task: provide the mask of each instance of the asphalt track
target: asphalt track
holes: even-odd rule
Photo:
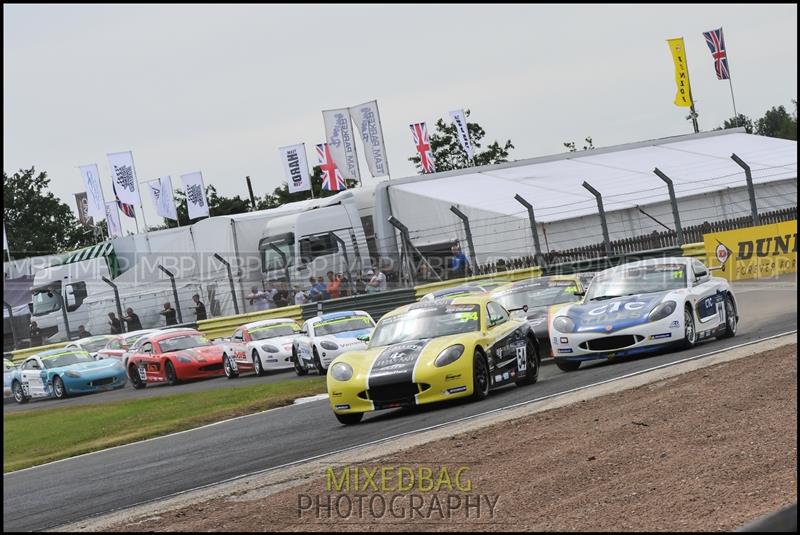
[[[478,403],[463,402],[426,408],[380,412],[367,417],[360,425],[346,427],[338,424],[325,401],[309,402],[240,418],[189,431],[11,473],[4,475],[4,531],[41,530],[255,472],[459,419],[465,417],[625,375],[637,371],[793,330],[797,327],[796,276],[776,280],[736,283],[741,318],[736,338],[701,344],[694,349],[611,363],[595,363],[572,373],[563,373],[553,366],[542,367],[539,383],[526,387],[510,387],[493,392],[486,400]]]

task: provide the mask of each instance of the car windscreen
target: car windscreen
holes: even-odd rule
[[[594,279],[587,293],[587,301],[600,300],[623,296],[658,292],[686,288],[687,282],[685,266],[681,264],[660,264],[634,267],[615,270],[598,274]]]
[[[82,352],[72,352],[68,353],[68,352],[51,355],[45,355],[40,357],[46,369],[47,368],[55,368],[62,367],[84,362],[93,362],[94,360],[88,353]]]
[[[91,338],[81,342],[82,348],[90,352],[95,352],[105,347],[108,342],[112,337],[107,337]]]
[[[34,291],[32,298],[33,316],[40,316],[59,310],[61,306],[60,302],[59,289],[52,290],[42,290]]]
[[[423,307],[409,310],[405,313],[385,318],[378,323],[370,342],[370,347],[384,346],[411,340],[425,339],[461,333],[473,332],[479,330],[479,305],[452,305],[444,304],[439,306]]]
[[[291,323],[283,323],[281,324],[275,324],[249,328],[248,330],[253,340],[262,340],[276,337],[289,336],[295,333],[295,325]]]
[[[159,346],[162,353],[164,353],[193,348],[212,345],[208,339],[200,335],[183,335],[173,337],[159,341]]]
[[[525,286],[495,296],[495,300],[508,309],[516,309],[526,305],[530,308],[541,307],[557,304],[575,302],[579,301],[580,297],[576,296],[575,293],[578,289],[574,282],[570,281],[550,281],[537,285]]]
[[[371,328],[373,325],[369,317],[363,316],[351,316],[349,317],[339,318],[321,321],[314,325],[314,334],[317,336],[330,335],[344,332],[361,330]]]

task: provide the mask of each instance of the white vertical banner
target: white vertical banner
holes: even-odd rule
[[[279,150],[283,164],[288,185],[288,189],[290,193],[311,190],[311,185],[304,143],[282,147]]]
[[[88,214],[98,223],[106,217],[105,202],[100,179],[100,175],[97,164],[91,164],[80,166],[79,169],[84,181],[85,189],[87,196],[87,206]]]
[[[147,182],[148,188],[150,192],[151,199],[158,215],[161,217],[177,221],[177,211],[174,202],[173,193],[170,176],[166,176],[153,180]]]
[[[105,216],[107,223],[108,234],[112,237],[122,237],[123,233],[119,215],[118,207],[116,202],[105,203]]]
[[[355,139],[348,109],[343,107],[342,109],[327,110],[322,112],[324,121],[326,139],[333,159],[343,178],[361,181],[357,157]]]
[[[349,108],[350,115],[357,131],[360,132],[364,147],[366,158],[372,177],[388,176],[389,172],[387,158],[379,115],[377,101],[374,100],[363,104]]]
[[[3,223],[3,250],[6,251],[10,252],[7,239],[5,223]]]
[[[471,143],[468,131],[466,115],[463,110],[455,110],[449,112],[451,118],[456,128],[458,139],[467,154],[469,159],[472,160],[474,156],[474,150]]]
[[[199,171],[180,176],[185,188],[189,220],[209,216],[209,211],[205,194],[202,173]]]
[[[137,186],[138,182],[136,176],[131,151],[124,152],[107,154],[109,165],[111,169],[112,179],[117,197],[122,203],[134,206],[141,206],[141,202]]]

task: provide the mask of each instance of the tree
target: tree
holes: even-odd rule
[[[593,142],[592,138],[589,136],[585,138],[585,142],[589,145],[584,145],[581,150],[589,150],[594,149]],[[574,141],[569,142],[564,142],[563,145],[567,148],[569,152],[575,152],[578,150],[575,145]]]
[[[312,199],[311,191],[314,191],[314,198],[322,198],[334,195],[339,192],[322,189],[323,177],[321,166],[314,166],[310,175],[312,190],[308,190],[294,193],[290,193],[288,189],[288,184],[285,182],[275,189],[271,195],[266,195],[263,200],[257,202],[258,209],[273,208],[291,202]],[[347,188],[353,188],[358,185],[358,181],[346,179]]]
[[[485,135],[485,131],[479,124],[467,122],[467,127],[470,140],[475,150],[474,162],[470,161],[459,141],[455,124],[446,123],[441,118],[436,121],[436,130],[430,137],[430,143],[437,172],[447,171],[466,168],[473,166],[480,166],[499,163],[508,161],[509,151],[515,148],[510,139],[502,146],[496,141],[488,145],[483,152],[476,151],[482,146],[480,142]],[[417,154],[407,159],[415,164],[419,174],[423,173],[420,156]],[[465,110],[465,116],[469,118],[470,110]]]
[[[758,120],[755,125],[755,130],[756,134],[770,137],[774,137],[793,140],[797,140],[797,118],[796,113],[797,105],[794,99],[795,111],[794,117],[790,115],[783,106],[773,107],[765,113],[764,117]]]
[[[744,127],[747,134],[752,134],[754,130],[754,126],[753,122],[750,118],[745,115],[740,113],[736,116],[724,121],[723,127],[717,129],[727,129],[731,128]]]
[[[29,169],[22,169],[10,176],[4,172],[4,221],[10,249],[13,258],[21,258],[67,251],[96,243],[92,229],[81,225],[68,205],[60,201],[48,188],[50,181],[44,171],[37,174],[33,166]]]

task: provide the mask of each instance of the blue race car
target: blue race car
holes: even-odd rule
[[[27,359],[11,374],[11,389],[16,402],[22,404],[33,398],[53,398],[62,399],[71,394],[90,393],[123,388],[127,382],[127,375],[123,364],[115,359],[95,361],[88,352],[78,349],[61,348],[35,354]]]

